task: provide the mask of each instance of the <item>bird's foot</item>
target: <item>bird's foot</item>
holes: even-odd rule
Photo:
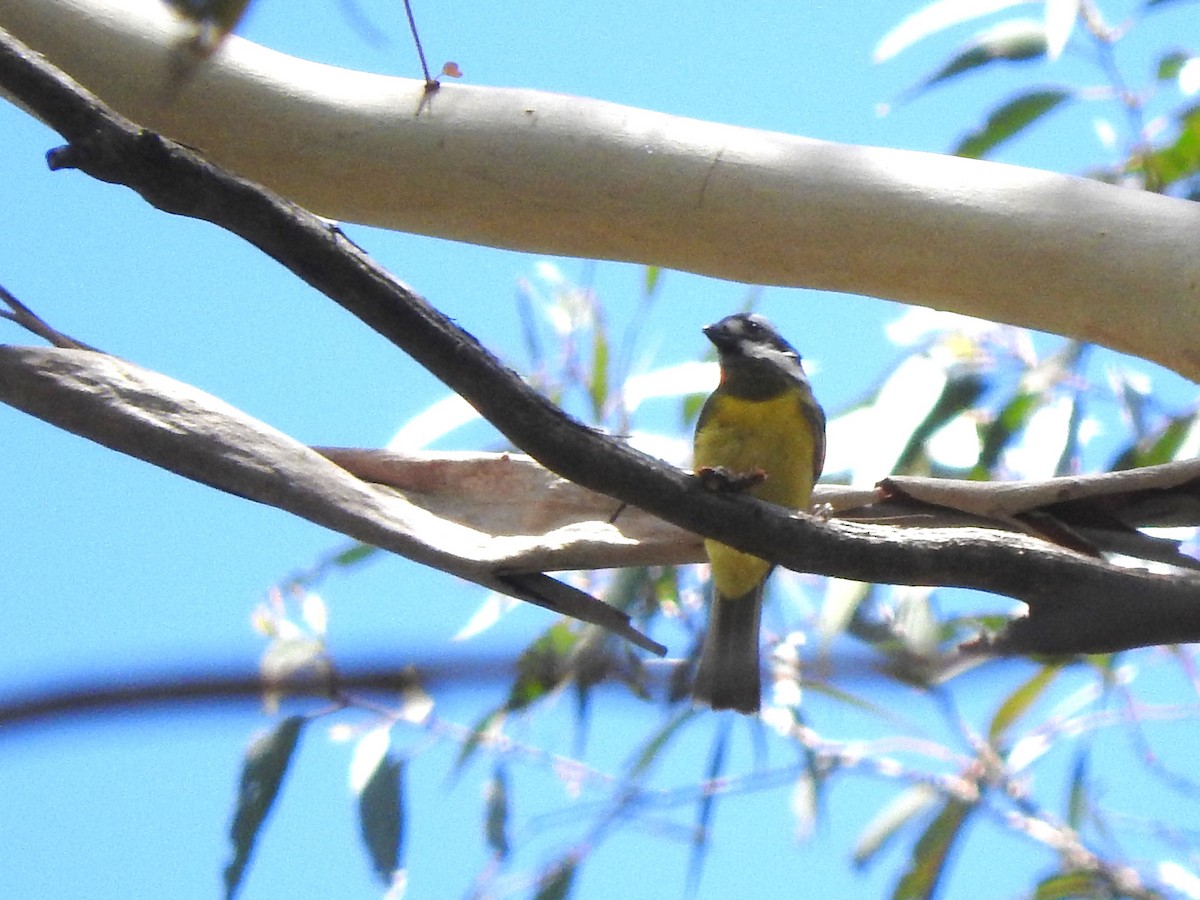
[[[768,475],[761,469],[756,469],[749,472],[735,472],[722,466],[704,466],[695,470],[696,477],[700,479],[701,483],[707,490],[715,492],[736,493],[744,492],[764,482]]]

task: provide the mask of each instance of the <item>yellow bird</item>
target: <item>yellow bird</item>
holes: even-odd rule
[[[738,488],[740,483],[750,495],[792,509],[808,509],[814,484],[822,470],[825,453],[825,414],[813,395],[798,354],[763,316],[737,313],[703,329],[718,351],[722,380],[702,408],[694,437],[694,467],[697,474]],[[716,709],[735,709],[749,714],[760,710],[759,630],[764,585],[774,564],[712,540],[704,541],[711,568],[713,595],[709,624],[693,687],[693,700]]]

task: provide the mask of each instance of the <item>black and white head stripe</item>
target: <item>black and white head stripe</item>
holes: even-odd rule
[[[800,354],[783,338],[769,321],[760,315],[742,313],[729,316],[704,329],[705,333],[713,342],[721,353],[733,353],[755,358],[770,359],[794,363],[800,360]]]

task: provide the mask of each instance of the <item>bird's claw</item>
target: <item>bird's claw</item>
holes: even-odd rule
[[[744,492],[764,482],[767,478],[766,472],[761,469],[757,469],[747,472],[735,472],[723,466],[704,466],[695,470],[695,475],[706,489],[713,492],[734,493]]]

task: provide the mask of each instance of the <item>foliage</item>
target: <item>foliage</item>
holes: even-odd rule
[[[934,0],[910,15],[878,43],[875,60],[884,62],[914,44],[976,19],[996,19],[960,48],[945,63],[895,100],[903,104],[966,76],[1020,63],[1043,61],[1045,70],[1068,69],[1067,63],[1083,64],[1083,72],[1099,76],[1099,84],[1041,85],[1023,90],[988,112],[983,123],[958,142],[953,153],[982,158],[1035,125],[1043,123],[1050,112],[1076,103],[1092,107],[1098,137],[1121,155],[1117,163],[1092,169],[1090,177],[1190,198],[1197,197],[1200,171],[1200,118],[1194,98],[1200,85],[1200,58],[1192,51],[1170,46],[1155,59],[1151,76],[1144,85],[1134,84],[1120,53],[1141,25],[1172,4],[1144,2],[1115,24],[1095,0],[1046,0],[1037,4],[1023,0],[961,0]],[[1007,14],[1013,7],[1043,7],[1038,19]]]
[[[288,716],[268,732],[255,738],[247,748],[230,836],[234,849],[234,856],[224,870],[226,896],[232,898],[240,885],[256,839],[278,794],[305,722],[302,717]]]

